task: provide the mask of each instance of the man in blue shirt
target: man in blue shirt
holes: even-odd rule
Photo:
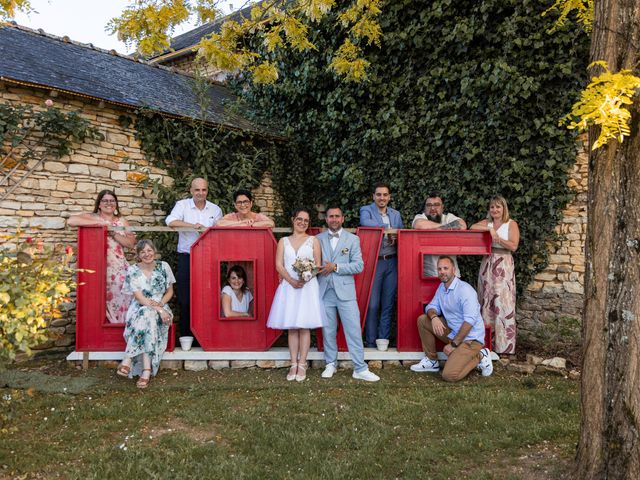
[[[372,285],[369,304],[365,324],[365,341],[367,347],[376,347],[376,340],[388,340],[390,336],[392,319],[393,319],[397,288],[397,235],[385,234],[380,248],[375,275]],[[373,189],[373,203],[360,207],[360,225],[367,227],[382,227],[386,230],[403,228],[400,212],[388,206],[391,199],[390,186],[385,183],[377,183]]]
[[[493,370],[489,349],[483,348],[484,343],[485,329],[476,292],[473,287],[455,276],[456,271],[452,258],[448,256],[440,256],[437,263],[438,276],[441,282],[432,300],[425,308],[425,314],[418,317],[417,324],[425,356],[420,363],[410,366],[413,372],[436,372],[440,371],[436,349],[436,337],[446,344],[443,351],[448,357],[441,375],[445,381],[454,382],[461,380],[477,366],[480,370],[483,376],[490,376]]]

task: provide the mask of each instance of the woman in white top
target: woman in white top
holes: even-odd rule
[[[239,265],[234,265],[228,270],[226,278],[228,284],[222,289],[221,296],[222,309],[224,317],[252,317],[252,306],[253,297],[247,286],[247,276],[243,267]]]
[[[516,340],[516,318],[515,314],[516,298],[515,271],[512,253],[517,250],[520,238],[518,223],[510,218],[507,203],[503,196],[497,195],[490,200],[487,218],[471,226],[471,230],[490,231],[492,238],[492,245],[491,254],[483,259],[480,269],[478,281],[478,295],[481,306],[481,313],[486,325],[491,325],[494,335],[493,350],[500,354],[515,354]]]

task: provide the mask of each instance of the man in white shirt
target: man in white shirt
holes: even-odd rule
[[[444,202],[441,195],[436,193],[430,193],[425,201],[424,208],[424,212],[415,216],[412,223],[412,228],[416,229],[435,230],[466,230],[467,226],[464,220],[450,213],[444,213]],[[423,275],[426,277],[434,277],[438,276],[437,263],[438,259],[438,255],[424,255],[424,271]],[[456,258],[455,256],[451,256],[454,262],[455,274],[458,278],[460,276]]]
[[[191,183],[190,192],[193,197],[178,201],[165,221],[169,227],[184,227],[198,229],[214,226],[223,216],[222,210],[216,205],[206,200],[208,191],[208,182],[202,178],[195,178]],[[190,248],[200,235],[197,231],[180,231],[177,249],[178,253],[178,265],[176,278],[177,282],[177,294],[180,307],[180,336],[192,336],[190,325]]]

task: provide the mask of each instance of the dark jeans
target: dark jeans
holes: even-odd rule
[[[190,327],[190,254],[178,253],[178,263],[176,279],[176,288],[177,298],[180,308],[180,336],[193,336]]]
[[[396,301],[397,283],[397,259],[396,257],[386,260],[378,259],[376,271],[371,290],[370,298],[365,326],[365,341],[368,347],[376,347],[376,339],[389,339]]]

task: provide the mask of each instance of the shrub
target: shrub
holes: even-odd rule
[[[67,296],[75,287],[74,275],[76,271],[69,265],[74,251],[68,246],[45,247],[42,240],[35,240],[30,236],[22,241],[20,228],[13,235],[3,235],[4,248],[0,250],[0,365],[13,360],[19,350],[31,355],[31,348],[48,339],[47,329],[51,320],[60,316],[59,306],[68,300]]]

